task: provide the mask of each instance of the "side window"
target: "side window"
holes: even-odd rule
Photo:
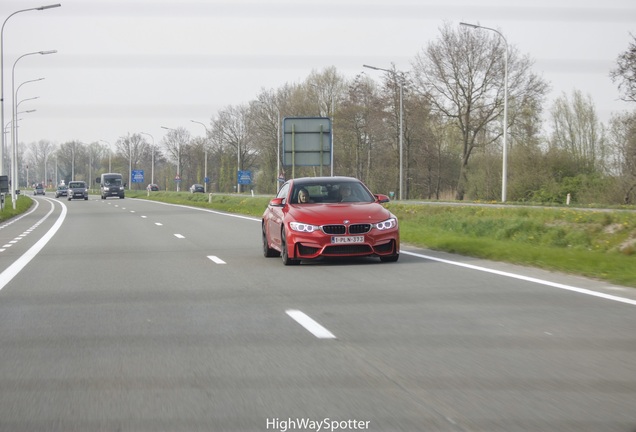
[[[282,186],[277,195],[276,198],[285,198],[287,197],[290,185],[291,184],[287,183]]]

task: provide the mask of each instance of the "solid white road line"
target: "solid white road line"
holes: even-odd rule
[[[288,315],[302,326],[311,333],[318,338],[325,339],[334,339],[337,337],[335,335],[304,313],[302,311],[290,309],[286,311]]]
[[[603,293],[591,290],[539,279],[502,271],[487,268],[434,257],[401,250],[400,253],[443,263],[498,275],[543,285],[574,292],[624,303],[636,306],[636,300],[621,297]]]
[[[52,205],[51,209],[37,224],[41,223],[51,215],[54,210],[54,202],[58,202],[62,208],[61,214],[50,230],[37,242],[19,258],[3,271],[0,275],[0,291],[34,258],[55,234],[61,226],[67,213],[67,207],[62,202],[49,200]]]

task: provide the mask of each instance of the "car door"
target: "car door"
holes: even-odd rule
[[[292,184],[288,182],[283,185],[275,198],[284,199],[283,206],[278,206],[268,205],[267,217],[265,222],[267,225],[267,231],[271,245],[279,249],[281,246],[281,227],[283,223],[283,210],[287,204],[287,199]]]

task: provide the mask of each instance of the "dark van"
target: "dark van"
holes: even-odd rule
[[[96,182],[100,184],[100,194],[102,199],[106,199],[108,197],[118,197],[122,200],[125,196],[125,187],[126,185],[123,181],[123,176],[118,173],[105,173],[101,175],[101,177],[96,179]]]

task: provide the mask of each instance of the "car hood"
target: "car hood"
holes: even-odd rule
[[[345,220],[351,223],[374,223],[381,222],[393,216],[388,210],[378,203],[357,203],[335,204],[332,203],[328,204],[290,204],[287,213],[292,220],[314,225],[337,224],[343,224]]]

